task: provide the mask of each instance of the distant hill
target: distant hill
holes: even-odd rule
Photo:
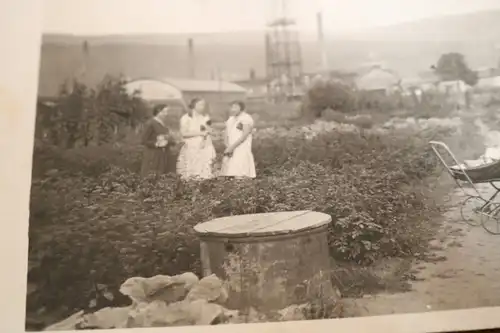
[[[90,37],[65,35],[44,35],[43,40],[40,70],[39,95],[47,96],[56,94],[60,84],[77,73],[82,64],[82,45],[85,40],[89,43],[89,61],[88,70],[85,80],[90,84],[94,84],[107,74],[124,74],[130,77],[185,77],[189,74],[187,56],[187,39],[193,37],[196,62],[196,77],[202,79],[209,79],[217,66],[228,81],[247,78],[251,69],[255,69],[258,76],[265,76],[265,48],[263,31],[210,34],[185,35],[181,34],[162,34]],[[471,67],[496,65],[498,52],[494,46],[500,43],[500,11],[491,11],[468,14],[433,18],[386,27],[382,27],[354,34],[329,36],[327,45],[331,68],[350,70],[369,60],[369,55],[374,54],[376,58],[404,76],[412,76],[434,64],[442,53],[454,51],[464,53]],[[318,49],[314,35],[301,35],[301,45],[305,72],[313,72],[318,68],[319,58]]]
[[[364,40],[395,41],[405,40],[406,41],[433,41],[437,42],[444,41],[469,42],[484,41],[488,42],[495,41],[500,41],[500,10],[490,10],[471,13],[433,17],[411,22],[390,26],[380,27],[366,31],[349,35],[349,39]]]

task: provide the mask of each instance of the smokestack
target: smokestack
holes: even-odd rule
[[[494,49],[495,47],[495,55],[496,69],[500,69],[500,44],[495,44]]]
[[[255,80],[256,78],[256,73],[254,68],[251,68],[249,72],[249,79],[251,80]]]
[[[318,40],[321,44],[323,41],[323,37],[322,18],[322,14],[323,13],[319,12],[317,14],[317,26]]]
[[[194,39],[190,38],[188,40],[188,66],[189,76],[191,79],[195,79],[195,60],[194,49],[193,40]]]
[[[84,81],[86,76],[89,69],[89,64],[90,50],[89,44],[87,40],[86,40],[82,43],[81,54],[81,63],[75,75],[76,79],[81,80],[79,81]]]
[[[321,70],[325,72],[329,71],[328,70],[328,62],[325,44],[323,29],[323,25],[322,12],[318,12],[317,15],[317,25],[318,41],[320,53],[321,61]]]

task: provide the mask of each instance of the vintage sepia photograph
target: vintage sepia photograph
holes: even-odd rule
[[[59,331],[244,324],[363,317],[500,306],[500,200],[500,36],[500,0],[343,1],[323,0],[95,0],[79,1],[45,0],[29,207],[29,239],[25,329],[29,331]]]

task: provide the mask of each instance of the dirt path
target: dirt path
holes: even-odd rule
[[[443,221],[439,232],[431,243],[431,247],[437,257],[431,262],[415,262],[412,268],[417,281],[412,282],[412,290],[404,293],[390,294],[380,294],[373,296],[367,296],[360,299],[352,299],[346,301],[347,313],[357,316],[365,316],[446,310],[465,309],[477,307],[500,306],[500,237],[487,233],[481,226],[472,227],[463,222],[460,213],[460,202],[464,197],[461,191],[456,191],[451,195],[451,209],[442,217]],[[490,185],[480,186],[482,192],[488,193],[492,191]]]

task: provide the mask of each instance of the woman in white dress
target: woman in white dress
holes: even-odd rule
[[[256,178],[255,164],[252,152],[252,135],[254,124],[252,117],[245,111],[245,104],[240,101],[231,103],[230,116],[226,123],[226,127],[225,140],[226,148],[224,152],[224,156],[221,176],[240,178]]]
[[[180,131],[184,144],[180,151],[177,163],[177,173],[184,179],[208,179],[213,178],[213,165],[216,155],[214,147],[212,143],[211,134],[212,133],[210,117],[205,113],[206,105],[205,99],[195,98],[189,103],[189,111],[180,118]]]

